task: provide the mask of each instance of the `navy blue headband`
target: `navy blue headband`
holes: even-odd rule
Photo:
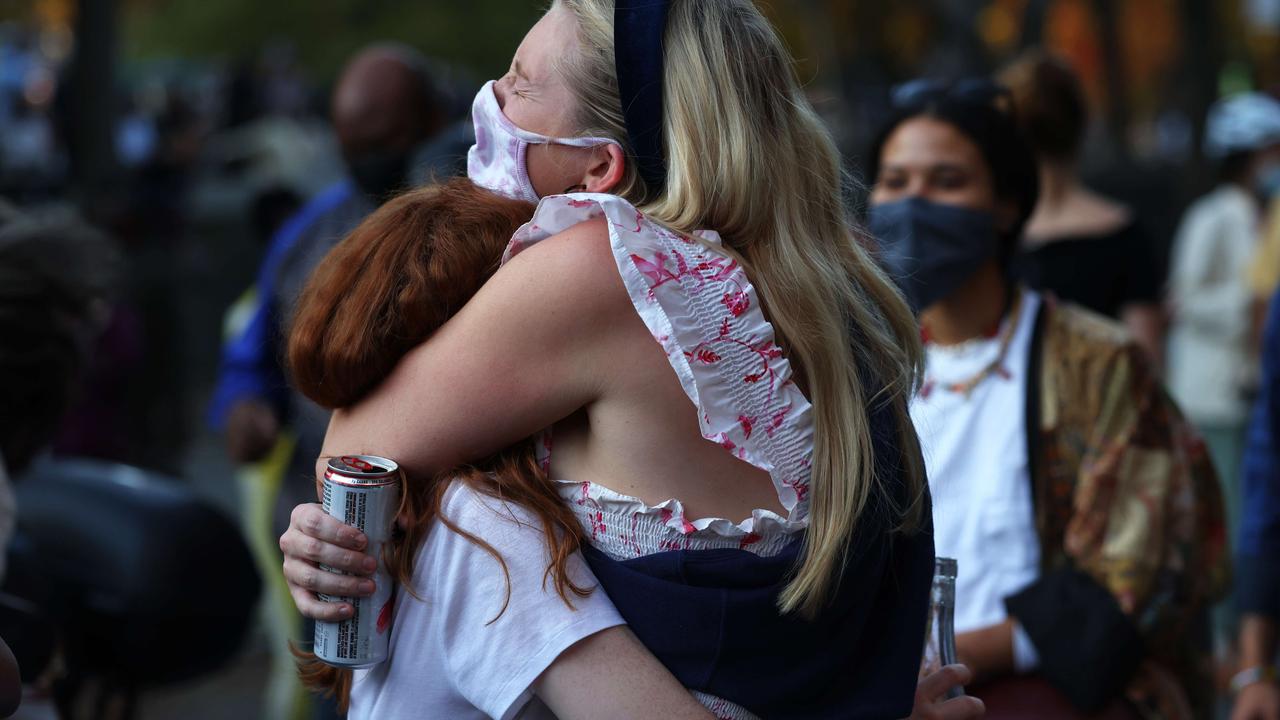
[[[614,21],[615,63],[622,109],[630,142],[641,176],[651,189],[661,189],[665,184],[667,164],[663,140],[663,105],[664,39],[670,0],[616,0]]]

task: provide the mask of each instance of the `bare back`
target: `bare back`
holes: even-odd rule
[[[599,400],[555,426],[550,473],[555,478],[589,478],[620,493],[634,496],[653,506],[671,498],[680,498],[691,517],[718,517],[739,520],[749,517],[754,509],[765,508],[784,513],[768,473],[741,460],[701,436],[696,412],[659,346],[637,316],[621,324],[608,348],[602,347],[597,361],[609,368],[612,380]],[[626,302],[625,295],[613,300]]]
[[[1034,247],[1054,242],[1061,239],[1102,236],[1117,232],[1132,221],[1132,212],[1126,207],[1094,192],[1077,183],[1056,202],[1042,201],[1036,208],[1028,223],[1025,233],[1027,247]]]

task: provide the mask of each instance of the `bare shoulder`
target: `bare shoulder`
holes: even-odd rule
[[[1081,186],[1052,208],[1040,207],[1031,218],[1025,231],[1029,246],[1036,246],[1064,239],[1110,235],[1121,230],[1134,221],[1132,211],[1126,206]]]
[[[1094,218],[1098,228],[1118,228],[1133,222],[1133,212],[1129,207],[1113,199],[1087,189],[1082,193],[1081,204],[1081,212]]]
[[[538,242],[523,250],[502,267],[481,292],[510,299],[516,296],[523,298],[522,304],[544,315],[570,311],[580,318],[605,320],[613,318],[620,312],[630,312],[630,303],[611,248],[608,227],[603,218],[597,218],[579,224]]]

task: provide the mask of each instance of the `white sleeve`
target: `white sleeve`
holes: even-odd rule
[[[1235,339],[1247,331],[1247,310],[1250,298],[1245,279],[1245,268],[1236,256],[1236,249],[1241,246],[1253,248],[1256,231],[1248,216],[1237,212],[1205,213],[1203,208],[1195,208],[1184,221],[1175,240],[1170,280],[1170,296],[1174,300],[1177,319],[1199,327],[1204,332]]]
[[[1039,659],[1038,652],[1022,625],[1015,620],[1013,626],[1013,655],[1015,671],[1019,674],[1026,674],[1037,670],[1039,666]]]
[[[501,564],[483,548],[439,523],[430,530],[433,562],[430,576],[420,579],[432,598],[449,678],[459,694],[478,709],[495,718],[510,719],[532,698],[531,685],[565,649],[593,634],[624,623],[579,554],[572,555],[568,566],[570,578],[580,587],[596,588],[586,599],[570,594],[574,607],[570,608],[556,591],[553,578],[547,571],[550,559],[541,524],[528,511],[456,485],[448,493],[443,504],[444,515],[457,526],[490,544],[503,558],[510,581],[509,598]]]

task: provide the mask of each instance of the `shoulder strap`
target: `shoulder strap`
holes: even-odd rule
[[[1044,485],[1044,469],[1042,461],[1043,437],[1041,430],[1042,422],[1042,408],[1045,366],[1043,360],[1046,338],[1045,327],[1049,318],[1051,301],[1046,297],[1037,310],[1030,344],[1026,377],[1025,404],[1025,423],[1026,445],[1033,511],[1039,536],[1044,536],[1046,518],[1041,496]],[[1041,557],[1050,557],[1045,552]]]

